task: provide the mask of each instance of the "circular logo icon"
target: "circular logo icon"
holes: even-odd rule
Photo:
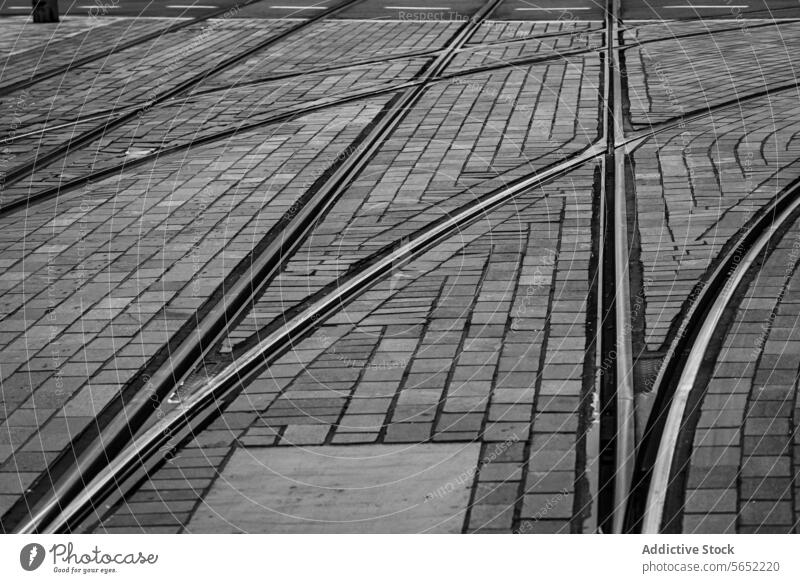
[[[45,550],[43,546],[37,543],[29,543],[23,547],[20,553],[20,563],[23,569],[27,571],[33,571],[40,567],[45,558]]]

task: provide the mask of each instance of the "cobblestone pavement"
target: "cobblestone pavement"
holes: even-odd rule
[[[349,155],[363,148],[363,136],[448,45],[469,16],[404,19],[378,1],[363,4],[386,20],[364,20],[354,8],[305,26],[208,76],[203,73],[304,20],[273,18],[275,7],[256,4],[235,15],[188,25],[0,96],[0,204],[32,202],[0,214],[0,515],[18,515],[33,488],[46,486],[55,463],[75,455],[76,439],[132,394],[237,277],[247,277],[250,254],[281,236],[275,225],[296,213],[298,201]],[[493,208],[412,257],[401,257],[388,273],[344,303],[245,386],[224,411],[119,504],[92,517],[80,529],[98,532],[594,532],[598,527],[599,379],[604,373],[594,346],[598,309],[599,201],[606,179],[598,156]],[[603,144],[606,32],[594,11],[585,19],[485,21],[407,109],[300,244],[207,357],[193,381],[213,374],[342,278],[507,186]],[[800,23],[753,20],[626,22],[622,33],[626,139],[644,138],[628,153],[632,324],[635,354],[657,363],[674,337],[698,282],[704,282],[722,252],[755,214],[798,177],[800,107],[793,69]],[[709,367],[687,463],[682,530],[787,531],[796,527],[798,485],[796,283],[798,223],[786,234],[749,284]],[[74,18],[32,32],[16,17],[0,21],[0,88],[177,23],[175,19]],[[44,156],[133,107],[140,114],[49,160]],[[150,101],[190,79],[193,84],[163,104]],[[36,167],[17,181],[5,181],[6,174],[36,160]],[[511,18],[530,7],[510,2],[500,17]]]
[[[230,336],[234,344],[249,337],[291,307],[335,280],[354,263],[390,242],[410,236],[416,230],[520,176],[544,168],[588,146],[598,135],[599,59],[591,57],[467,77],[433,86],[338,202],[255,305],[251,313]]]
[[[11,124],[16,120],[16,132],[20,131],[33,122],[45,119],[51,124],[68,121],[80,115],[123,108],[128,105],[141,103],[195,75],[227,56],[229,51],[244,50],[257,44],[277,31],[288,26],[286,22],[256,22],[245,20],[211,20],[174,31],[151,40],[73,69],[62,75],[0,98],[3,110],[13,107],[23,97],[30,106],[10,117],[4,115],[0,129],[4,134],[12,129]],[[81,50],[80,39],[75,39],[73,51]]]
[[[800,342],[800,305],[797,294],[800,283],[800,223],[794,222],[760,270],[753,275],[718,351],[714,368],[703,389],[704,395],[695,411],[693,447],[689,460],[685,462],[688,477],[683,516],[683,532],[795,533],[800,523],[797,501],[800,489],[797,461],[800,450],[797,428],[800,421],[800,404],[797,394]]]
[[[196,148],[189,159],[180,154],[162,158],[147,168],[110,179],[37,206],[35,213],[19,212],[0,217],[4,274],[0,275],[3,293],[0,305],[3,315],[2,354],[3,420],[0,426],[0,453],[4,511],[38,477],[49,461],[92,421],[95,414],[164,346],[238,263],[305,190],[304,173],[321,173],[379,111],[385,98],[341,107],[335,117],[318,113],[263,131],[239,135],[234,143]]]
[[[643,322],[645,347],[650,350],[657,350],[675,333],[676,317],[689,300],[692,289],[708,272],[722,248],[740,230],[759,208],[780,193],[797,175],[800,165],[800,145],[795,138],[800,126],[797,89],[793,89],[767,97],[742,103],[738,108],[726,110],[652,137],[633,156],[636,197],[635,207],[639,239],[642,288],[638,311]]]
[[[652,124],[690,112],[725,102],[743,99],[749,95],[796,82],[795,64],[800,56],[799,47],[800,23],[791,22],[753,29],[741,27],[728,31],[720,31],[710,36],[704,35],[666,40],[635,47],[625,51],[631,120],[634,125]],[[673,36],[679,27],[671,27],[670,32]]]
[[[182,523],[192,533],[194,512],[222,513],[225,530],[244,530],[223,508],[206,508],[203,494],[222,480],[232,501],[249,480],[260,480],[259,474],[227,477],[225,463],[237,448],[296,447],[336,444],[408,444],[411,451],[421,443],[480,442],[481,462],[471,493],[466,531],[581,532],[589,507],[584,481],[586,452],[582,434],[591,418],[591,375],[586,375],[584,360],[588,350],[586,328],[590,276],[593,168],[589,166],[545,187],[518,197],[409,263],[407,280],[385,279],[355,299],[250,384],[217,421],[159,472],[127,504],[100,525],[101,531],[180,530]],[[270,512],[264,512],[262,528],[270,529]],[[312,520],[300,511],[295,520]]]
[[[190,95],[144,112],[131,122],[105,132],[85,148],[39,165],[29,179],[5,187],[0,198],[4,204],[22,199],[42,189],[54,188],[71,179],[127,162],[157,150],[200,140],[216,133],[271,119],[277,114],[321,104],[357,93],[384,89],[412,78],[428,61],[412,58],[299,76],[298,71],[352,64],[367,60],[438,48],[455,30],[453,23],[386,23],[376,27],[367,22],[330,23],[323,21],[252,55],[242,63],[205,79]],[[284,21],[218,20],[190,26],[157,39],[141,57],[141,46],[121,52],[99,64],[89,65],[68,75],[70,85],[61,80],[46,83],[42,91],[24,90],[8,97],[6,106],[17,116],[8,135],[22,135],[49,127],[54,129],[13,140],[4,156],[8,169],[37,158],[56,145],[78,137],[89,125],[59,127],[59,123],[109,110],[109,103],[118,111],[139,100],[149,99],[197,73],[195,62],[205,62],[210,55],[229,54],[218,49],[224,45],[229,51],[245,50],[289,25]],[[58,98],[59,110],[40,100],[41,94],[56,87],[55,96],[71,87],[92,86],[89,77],[100,87],[90,92],[69,91],[71,101]],[[142,75],[131,75],[127,66],[119,75],[103,78],[118,68],[118,62],[126,62],[134,51],[137,55],[134,71],[138,68]],[[293,74],[293,78],[247,85],[277,74]],[[49,107],[46,120],[38,113],[43,103]],[[167,70],[153,66],[166,60]],[[117,91],[112,98],[102,92]],[[70,112],[60,119],[59,111]],[[92,103],[102,103],[100,111]],[[326,49],[321,57],[320,46]]]
[[[28,179],[6,187],[0,200],[4,204],[25,199],[33,193],[58,188],[72,179],[77,179],[90,173],[133,164],[139,159],[168,148],[191,145],[224,132],[215,142],[225,144],[250,130],[250,125],[272,121],[277,115],[295,112],[299,115],[309,108],[331,105],[355,94],[388,89],[394,84],[410,79],[426,62],[418,59],[409,59],[334,73],[322,73],[305,76],[290,81],[282,80],[251,87],[234,87],[223,91],[196,95],[176,103],[154,109],[119,127],[105,132],[103,136],[86,146],[46,164],[41,164]],[[43,133],[16,140],[9,148],[10,152],[44,151],[63,142],[65,136],[76,137],[97,122],[76,125],[60,131]],[[336,113],[337,109],[329,107],[328,116]]]
[[[76,58],[84,56],[85,52],[92,53],[108,50],[110,41],[123,42],[149,32],[160,30],[173,23],[173,19],[151,19],[141,20],[114,18],[69,17],[57,23],[33,24],[25,17],[5,17],[3,21],[3,28],[0,32],[0,54],[3,58],[2,79],[1,87],[19,79],[28,78],[35,73],[66,65]]]

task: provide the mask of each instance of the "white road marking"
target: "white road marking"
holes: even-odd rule
[[[673,5],[663,6],[664,9],[714,9],[739,8],[743,9],[749,7],[749,5],[692,5],[689,4],[685,5]]]
[[[4,8],[7,10],[32,10],[32,6],[11,6]]]
[[[80,5],[76,8],[89,10],[94,9],[99,11],[111,9],[118,9],[122,7],[115,5]]]
[[[324,10],[328,8],[325,6],[301,6],[279,5],[273,5],[269,7],[273,9],[294,10]]]
[[[430,7],[408,6],[386,6],[385,9],[396,10],[426,10],[430,11],[437,10],[451,10],[451,7]]]
[[[586,10],[591,10],[591,7],[553,7],[551,8],[516,8],[515,11],[544,11],[548,12],[555,11],[563,12],[567,11]]]
[[[175,9],[190,9],[194,8],[199,9],[214,9],[219,8],[218,6],[208,5],[167,5],[166,8]]]

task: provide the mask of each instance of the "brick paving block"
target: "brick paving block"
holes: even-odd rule
[[[517,484],[514,482],[505,483],[487,482],[479,482],[474,495],[474,504],[493,505],[503,505],[513,507],[517,501],[519,495]]]
[[[552,471],[548,472],[529,472],[527,478],[525,490],[526,494],[553,493],[573,492],[575,479],[574,472],[570,471]]]
[[[730,534],[736,532],[736,514],[684,514],[682,532],[689,534]]]
[[[387,429],[385,439],[386,443],[420,443],[429,439],[432,427],[428,424],[404,423],[390,425]]]
[[[516,528],[514,532],[521,534],[565,534],[570,533],[570,522],[562,520],[522,520]]]
[[[735,486],[738,473],[738,463],[734,466],[725,466],[703,467],[693,465],[690,467],[689,476],[687,483],[687,488],[716,488],[727,489]]]
[[[737,494],[734,488],[728,489],[693,489],[687,491],[684,506],[685,512],[689,514],[701,512],[720,513],[729,513],[737,511]]]
[[[524,498],[521,515],[523,519],[528,518],[533,518],[537,520],[550,519],[568,519],[572,517],[573,513],[573,495],[569,494],[567,495],[559,494],[555,495],[549,494],[526,494]]]
[[[740,519],[743,525],[791,525],[794,521],[791,502],[787,501],[753,501],[743,504],[740,514]]]
[[[509,533],[512,529],[514,508],[513,505],[493,504],[482,504],[474,504],[470,509],[470,517],[467,532],[483,534],[493,532]]]
[[[743,500],[778,500],[791,497],[792,493],[792,486],[788,477],[778,477],[763,477],[741,478],[740,495]]]
[[[288,425],[280,439],[280,445],[318,445],[323,444],[330,430],[330,425]]]
[[[750,456],[743,459],[741,469],[742,477],[763,477],[767,476],[772,477],[789,476],[791,463],[789,457],[776,458],[769,456]]]

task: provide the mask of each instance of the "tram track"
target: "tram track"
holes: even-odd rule
[[[159,404],[201,363],[206,353],[224,337],[228,322],[236,320],[239,313],[248,308],[251,299],[275,275],[285,259],[298,247],[315,223],[337,199],[341,192],[361,170],[421,96],[424,90],[416,85],[398,95],[388,104],[363,137],[354,144],[338,167],[318,180],[319,187],[306,195],[264,238],[268,242],[253,255],[241,260],[248,269],[225,287],[225,293],[193,327],[192,331],[170,353],[168,358],[125,403],[119,411],[80,452],[75,452],[75,461],[40,496],[26,516],[15,524],[15,532],[53,532],[68,529],[69,522],[59,521],[60,511],[86,492],[85,485],[96,478],[118,481],[108,463],[117,458],[138,431],[153,414],[153,403]],[[489,0],[451,38],[445,51],[421,73],[422,79],[441,74],[459,49],[502,0]],[[316,309],[315,314],[339,304],[348,290],[354,291],[364,281],[386,269],[387,263],[380,262],[340,291],[337,298],[331,299]],[[291,330],[293,338],[297,329],[304,330],[318,318],[301,317],[296,326],[280,331],[269,343],[278,346]],[[245,369],[241,362],[216,380],[239,381]],[[205,391],[193,403],[217,403],[219,389]],[[442,226],[426,239],[405,244],[420,248],[448,230]],[[195,418],[196,414],[183,412],[169,418],[180,425],[183,419]],[[158,425],[155,433],[169,436],[175,433]],[[134,459],[141,461],[141,455],[134,452]],[[199,405],[193,405],[191,411],[199,411]],[[410,249],[402,249],[403,257]],[[246,361],[251,364],[257,359],[252,358]],[[394,264],[390,259],[388,269]]]
[[[794,220],[800,210],[800,179],[797,179],[769,204],[761,208],[735,241],[730,242],[706,281],[698,285],[692,295],[693,299],[688,308],[669,347],[653,387],[655,399],[638,456],[627,520],[627,530],[652,534],[660,532],[671,521],[664,511],[669,499],[678,483],[673,479],[680,469],[676,454],[693,392],[698,389],[697,382],[704,360],[715,334],[721,325],[724,312],[731,307],[738,289],[747,274],[767,249],[778,233]]]
[[[518,195],[545,184],[602,155],[603,148],[594,145],[570,160],[518,180],[515,184],[494,190],[476,203],[467,204],[444,220],[430,225],[401,242],[393,243],[366,260],[363,267],[343,276],[266,337],[240,355],[220,372],[187,395],[159,421],[142,434],[116,458],[108,470],[94,479],[73,502],[48,525],[46,532],[67,531],[101,503],[106,508],[114,505],[109,496],[121,496],[125,489],[118,484],[135,485],[163,461],[171,450],[201,429],[216,416],[218,410],[237,395],[240,389],[305,336],[327,317],[340,309],[341,305],[393,270],[413,260],[438,243],[477,220],[481,220],[487,213]]]
[[[600,207],[601,224],[600,287],[598,312],[600,320],[597,333],[598,360],[607,370],[601,370],[597,380],[597,391],[599,395],[599,429],[598,458],[599,485],[598,489],[599,527],[604,532],[622,532],[632,470],[632,454],[634,450],[632,352],[630,337],[630,295],[627,221],[626,154],[622,72],[620,62],[620,0],[609,0],[606,9],[606,51],[605,55],[603,131],[607,148],[602,158],[602,181]]]
[[[496,189],[410,235],[381,248],[286,314],[285,322],[266,330],[266,335],[237,352],[232,361],[178,402],[165,406],[167,397],[199,368],[283,265],[391,134],[431,83],[519,64],[515,63],[444,73],[455,55],[469,49],[468,40],[502,0],[490,0],[452,37],[445,48],[424,52],[432,57],[416,79],[285,112],[247,126],[231,128],[95,172],[1,208],[2,214],[163,156],[233,136],[239,132],[294,119],[310,112],[391,92],[396,94],[352,147],[339,166],[332,167],[264,239],[265,244],[243,261],[250,266],[225,286],[224,297],[215,302],[145,384],[77,455],[75,461],[36,502],[29,515],[15,525],[16,533],[71,532],[99,509],[110,507],[165,462],[171,452],[209,424],[239,392],[241,388],[358,293],[509,200],[591,162],[601,164],[600,292],[598,296],[597,364],[612,356],[614,374],[598,376],[597,389],[600,396],[601,428],[597,437],[601,528],[615,533],[628,531],[659,532],[664,521],[664,509],[674,471],[676,446],[686,406],[711,337],[746,273],[783,225],[800,212],[800,180],[760,211],[726,253],[690,307],[660,369],[654,388],[656,399],[642,442],[637,449],[634,419],[634,357],[631,342],[631,311],[628,202],[629,155],[649,136],[758,97],[798,87],[796,82],[685,114],[632,132],[626,121],[623,51],[637,44],[623,44],[620,0],[608,0],[605,46],[575,51],[575,55],[601,51],[604,57],[604,103],[601,137],[581,151]],[[537,62],[566,57],[562,54],[519,60]],[[163,415],[153,422],[153,402]]]

